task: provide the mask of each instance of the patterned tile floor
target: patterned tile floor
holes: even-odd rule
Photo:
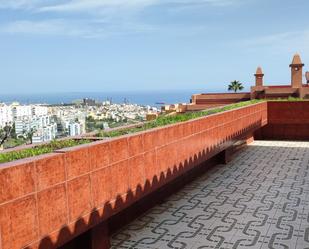
[[[252,248],[263,249],[269,248],[274,249],[309,249],[309,142],[256,141],[227,165],[219,165],[197,179],[169,198],[162,204],[155,207],[120,231],[112,236],[112,248],[162,249],[173,248],[181,248],[200,249],[204,248],[233,249],[237,248],[242,249]]]

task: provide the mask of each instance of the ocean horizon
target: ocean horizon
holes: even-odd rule
[[[52,93],[18,94],[0,94],[0,103],[7,103],[18,102],[22,104],[67,104],[71,103],[76,100],[79,100],[85,98],[89,98],[94,99],[98,101],[103,101],[110,100],[114,103],[123,103],[125,102],[134,104],[154,106],[160,105],[162,103],[166,104],[185,103],[189,103],[192,95],[199,93],[204,93],[225,92],[219,89],[216,91],[209,91],[198,89],[192,90],[169,90],[147,91],[123,91],[115,92],[74,92]]]

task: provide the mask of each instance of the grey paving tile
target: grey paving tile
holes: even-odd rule
[[[206,248],[229,249],[255,248],[260,249],[269,248],[298,249],[309,248],[309,142],[255,141],[248,149],[241,153],[229,165],[219,165],[189,184],[169,198],[162,204],[155,207],[120,231],[112,236],[112,242],[113,248],[152,249],[178,248],[199,249]]]

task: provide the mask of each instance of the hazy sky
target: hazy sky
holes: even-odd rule
[[[309,0],[132,0],[0,0],[0,93],[77,92],[83,91],[94,92],[98,91],[170,89],[194,89],[201,88],[207,90],[224,89],[231,80],[239,80],[249,87],[254,80],[253,75],[257,66],[262,65],[265,75],[265,80],[270,83],[289,83],[290,79],[289,65],[295,52],[299,52],[304,62],[309,70]]]

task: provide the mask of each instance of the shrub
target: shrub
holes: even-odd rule
[[[40,145],[30,148],[23,149],[19,151],[12,151],[5,153],[0,153],[0,163],[3,163],[12,161],[20,159],[27,158],[52,152],[63,148],[71,147],[83,144],[89,143],[92,141],[85,139],[77,140],[69,139],[67,140],[61,140],[59,141],[55,140],[51,142],[46,144]]]

